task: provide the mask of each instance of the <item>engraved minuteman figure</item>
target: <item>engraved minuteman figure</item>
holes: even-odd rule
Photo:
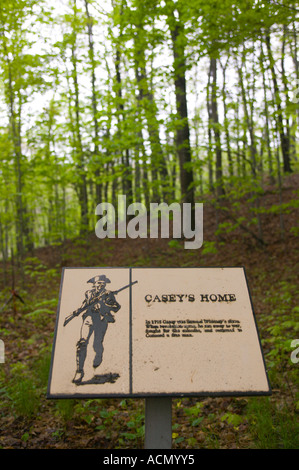
[[[81,383],[84,375],[84,366],[87,353],[87,349],[91,335],[94,333],[93,344],[93,348],[95,352],[95,356],[93,362],[93,367],[96,368],[101,364],[103,356],[103,342],[107,329],[109,323],[114,323],[115,319],[112,313],[116,313],[121,307],[119,303],[115,300],[114,292],[106,290],[106,284],[112,282],[104,275],[99,275],[92,278],[87,282],[92,284],[92,288],[85,293],[85,298],[80,308],[71,315],[71,317],[79,315],[84,310],[83,321],[81,329],[80,338],[76,346],[76,363],[77,367],[73,382],[78,385]],[[69,321],[67,318],[65,324]]]

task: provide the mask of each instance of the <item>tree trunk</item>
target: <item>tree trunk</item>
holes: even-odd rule
[[[173,64],[174,70],[174,76],[176,107],[178,122],[176,134],[176,147],[179,161],[180,171],[180,181],[182,202],[191,204],[192,209],[194,209],[194,181],[191,162],[190,132],[189,128],[187,104],[186,72],[185,39],[184,27],[182,21],[174,16],[174,10],[172,10],[168,20],[169,27],[170,27],[174,60]],[[192,210],[192,214],[194,217],[194,210]]]
[[[25,250],[24,249],[24,236],[27,231],[26,226],[24,201],[23,200],[23,174],[21,162],[22,160],[21,145],[20,122],[18,125],[15,109],[15,95],[13,87],[12,67],[10,58],[7,50],[5,37],[3,34],[3,47],[6,60],[8,80],[7,81],[7,90],[6,94],[9,105],[9,117],[14,157],[14,165],[16,181],[16,234],[17,254],[20,261],[23,258]]]
[[[96,68],[94,51],[93,28],[93,21],[90,15],[89,10],[89,0],[85,0],[85,7],[87,19],[87,27],[89,46],[89,57],[91,68],[91,79],[92,97],[91,95],[94,132],[93,141],[94,147],[93,151],[94,159],[97,165],[95,172],[96,182],[96,198],[97,204],[101,202],[101,194],[102,190],[100,181],[101,165],[99,151],[99,135],[98,112],[98,105],[96,93],[96,83],[95,68]]]
[[[249,114],[248,107],[247,97],[244,85],[244,80],[242,68],[242,64],[240,67],[237,62],[237,66],[239,78],[239,82],[243,104],[244,114],[246,123],[250,138],[250,154],[251,158],[250,162],[252,175],[255,179],[256,175],[256,157],[257,153],[255,139],[253,124]],[[242,61],[244,60],[242,57]]]
[[[73,73],[72,73],[74,85],[75,113],[75,156],[75,163],[77,168],[78,174],[79,179],[76,185],[77,185],[80,209],[81,219],[80,230],[80,234],[83,235],[88,231],[88,197],[87,186],[86,173],[84,165],[84,155],[82,143],[81,130],[80,118],[79,99],[79,92],[77,70],[77,60],[76,56],[75,43],[72,46],[72,57]]]
[[[129,206],[133,201],[133,197],[132,174],[130,160],[129,150],[127,145],[124,150],[121,150],[121,158],[123,169],[123,179],[122,177],[123,192],[127,197],[127,202]],[[122,96],[122,82],[120,70],[120,61],[121,59],[119,46],[116,44],[116,53],[114,65],[115,65],[116,80],[117,86],[117,96],[118,100],[117,104],[118,112],[118,133],[120,137],[124,131],[123,127],[124,117],[124,108]]]
[[[274,95],[277,110],[276,115],[277,130],[280,136],[280,142],[283,159],[283,167],[284,173],[291,173],[292,171],[290,159],[290,145],[288,135],[284,129],[283,121],[282,102],[280,95],[274,63],[274,59],[272,53],[270,42],[270,36],[271,35],[267,34],[265,39],[267,48],[270,65],[270,68],[272,76]]]
[[[212,79],[211,90],[211,111],[212,125],[214,133],[215,142],[216,150],[216,192],[219,197],[224,194],[223,178],[222,165],[222,154],[220,134],[219,123],[218,109],[217,100],[217,60],[211,57],[210,62],[210,71]]]
[[[159,133],[159,125],[157,117],[157,107],[151,90],[150,89],[146,72],[145,63],[145,58],[144,49],[138,46],[137,41],[135,41],[135,67],[138,90],[138,101],[143,103],[142,107],[146,118],[151,150],[151,158],[153,175],[154,203],[161,199],[167,200],[169,181],[167,168]],[[138,109],[142,109],[140,105]]]
[[[262,72],[263,85],[264,101],[265,126],[265,136],[267,148],[268,165],[270,182],[273,184],[275,182],[274,177],[274,172],[273,168],[272,155],[270,141],[270,137],[269,116],[269,112],[267,96],[266,79],[265,77],[264,58],[265,60],[262,44],[261,42],[261,47],[260,64]]]
[[[137,129],[137,138],[138,142],[136,147],[136,157],[135,161],[138,160],[137,168],[138,172],[135,178],[135,194],[136,200],[140,201],[143,194],[145,200],[147,209],[149,209],[149,205],[151,200],[150,193],[150,183],[148,179],[148,175],[146,158],[146,154],[144,146],[144,141],[142,131],[143,122],[142,124],[141,102],[141,93],[139,92],[136,97],[137,103],[137,111],[136,115]],[[136,66],[135,67],[135,73],[137,84],[138,85],[140,79],[138,73]],[[141,160],[141,164],[139,163]],[[153,199],[155,200],[155,196]]]
[[[212,193],[214,190],[214,180],[213,165],[213,161],[212,154],[213,156],[212,147],[212,119],[211,100],[210,96],[211,92],[210,88],[211,86],[211,66],[209,69],[207,88],[207,93],[206,98],[208,117],[208,167],[209,187],[209,191]]]
[[[228,63],[228,59],[227,59],[226,63],[223,67],[220,61],[220,63],[223,73],[223,77],[222,96],[224,115],[224,125],[226,144],[227,148],[227,152],[229,171],[230,177],[234,176],[233,165],[232,156],[229,131],[227,113],[226,91],[226,68]]]

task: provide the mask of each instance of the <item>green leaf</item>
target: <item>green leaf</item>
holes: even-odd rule
[[[233,413],[227,412],[221,418],[221,422],[225,421],[229,424],[231,424],[235,427],[237,427],[243,422],[243,418],[242,417],[238,415]]]

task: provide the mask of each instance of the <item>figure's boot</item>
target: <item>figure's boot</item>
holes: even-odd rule
[[[87,350],[87,344],[86,340],[79,340],[77,344],[76,359],[77,368],[76,371],[73,381],[73,383],[77,384],[77,385],[81,383],[84,376],[84,366]]]
[[[81,383],[84,376],[84,372],[83,371],[79,371],[77,370],[74,377],[72,382],[78,385],[79,384]]]

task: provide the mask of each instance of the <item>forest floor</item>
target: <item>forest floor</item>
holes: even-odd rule
[[[97,239],[92,232],[86,240],[69,240],[61,244],[37,249],[27,257],[24,267],[24,282],[16,276],[16,289],[25,303],[16,300],[15,309],[12,302],[3,307],[0,313],[0,338],[5,342],[5,363],[0,365],[0,449],[78,449],[82,448],[109,449],[139,449],[143,447],[144,431],[144,399],[84,399],[50,400],[46,398],[47,385],[62,267],[71,266],[173,266],[241,266],[245,267],[272,390],[271,397],[173,398],[173,449],[219,448],[224,449],[275,448],[299,448],[298,414],[299,410],[298,381],[298,364],[291,361],[291,341],[299,337],[298,324],[298,275],[299,271],[298,210],[291,201],[298,200],[299,175],[292,175],[284,180],[283,197],[283,239],[281,232],[281,217],[272,207],[279,204],[279,193],[269,185],[260,199],[260,207],[267,209],[261,214],[263,244],[256,237],[257,229],[255,224],[247,224],[250,202],[246,200],[231,205],[230,210],[234,218],[243,217],[241,226],[225,225],[217,229],[216,220],[223,221],[222,216],[207,200],[204,205],[204,244],[199,250],[184,250],[183,241],[171,242],[164,239]],[[8,268],[6,286],[3,273],[0,307],[10,295],[11,276]]]

